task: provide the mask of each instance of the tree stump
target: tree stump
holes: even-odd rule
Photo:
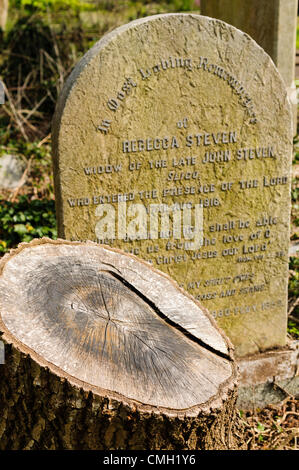
[[[231,344],[205,309],[166,275],[154,269],[146,262],[115,249],[90,242],[84,243],[60,240],[41,239],[22,244],[3,258],[0,267],[0,328],[5,345],[6,361],[0,368],[0,449],[149,449],[235,449],[242,445],[238,419],[235,409],[237,386],[237,371]]]

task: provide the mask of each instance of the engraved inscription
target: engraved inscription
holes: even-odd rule
[[[285,345],[285,328],[287,280],[290,177],[290,159],[292,147],[291,120],[283,83],[273,64],[262,50],[247,36],[233,28],[220,34],[220,22],[196,15],[168,15],[159,19],[145,19],[118,33],[103,46],[103,53],[86,62],[86,67],[79,71],[81,85],[74,84],[67,98],[66,115],[60,120],[58,160],[61,170],[58,180],[62,189],[57,199],[63,202],[60,217],[60,234],[69,239],[91,240],[108,244],[140,257],[171,276],[185,289],[209,309],[235,345],[239,356]],[[82,96],[83,83],[86,90],[78,112],[78,97]]]

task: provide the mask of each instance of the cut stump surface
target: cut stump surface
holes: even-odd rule
[[[231,344],[205,309],[166,275],[152,268],[148,263],[115,249],[91,243],[69,242],[62,240],[41,239],[20,246],[2,259],[0,270],[0,327],[12,359],[1,367],[4,371],[2,378],[13,373],[8,370],[8,363],[18,355],[20,361],[26,358],[40,370],[45,370],[59,382],[67,383],[74,393],[97,400],[113,401],[115,407],[121,406],[136,413],[140,416],[160,415],[170,420],[176,418],[185,419],[222,412],[226,401],[234,402],[236,386],[236,367],[232,354]],[[92,448],[113,448],[99,441],[98,446],[93,444]],[[127,443],[115,448],[135,448]],[[9,398],[3,391],[1,396],[4,403]],[[11,394],[8,383],[6,394]],[[74,448],[64,443],[63,448]]]

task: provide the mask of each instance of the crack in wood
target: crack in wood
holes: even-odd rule
[[[206,325],[213,330],[213,323],[209,324],[199,305],[180,289],[171,284],[169,279],[135,258],[122,254],[120,259],[116,253],[97,245],[90,249],[77,244],[72,252],[58,246],[56,257],[52,247],[48,256],[48,246],[44,244],[36,254],[34,248],[25,262],[20,255],[14,255],[7,264],[0,279],[0,288],[4,294],[1,300],[1,317],[6,330],[34,356],[38,355],[59,370],[61,376],[71,377],[93,390],[107,390],[108,394],[116,394],[146,405],[180,410],[187,409],[212,400],[231,377],[234,369],[233,361],[229,354],[222,353],[191,333],[186,328],[194,329],[196,334],[200,334],[198,318],[202,318],[202,325]],[[169,300],[171,320],[167,312],[167,290],[169,286],[171,294]],[[189,307],[194,314],[194,326],[188,312]],[[135,274],[128,274],[127,267],[134,270]],[[17,306],[14,301],[18,294],[19,301]],[[152,291],[156,284],[158,291]],[[180,318],[184,326],[179,325]],[[219,333],[215,325],[215,334]]]
[[[215,349],[209,345],[193,335],[183,327],[177,323],[172,320],[159,310],[153,302],[152,302],[133,286],[120,276],[113,272],[108,272],[113,276],[123,283],[124,285],[135,293],[155,311],[157,315],[161,318],[167,323],[180,331],[186,336],[201,346],[225,359],[232,360],[230,356]]]

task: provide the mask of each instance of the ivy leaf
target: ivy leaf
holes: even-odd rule
[[[14,227],[14,231],[20,235],[23,235],[27,233],[27,229],[25,225],[23,224],[15,224]]]

